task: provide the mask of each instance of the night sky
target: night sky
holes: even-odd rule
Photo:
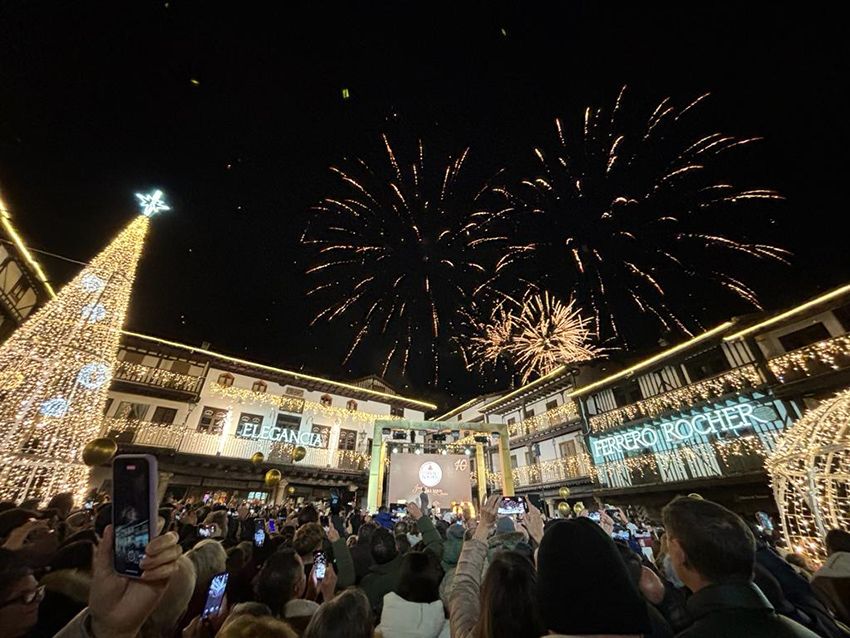
[[[85,262],[136,214],[133,192],[159,186],[174,209],[155,219],[135,286],[127,328],[195,345],[207,340],[218,351],[343,380],[381,371],[380,357],[361,350],[346,366],[340,365],[355,330],[345,323],[307,327],[318,308],[305,298],[311,256],[299,243],[311,206],[333,191],[339,182],[327,169],[347,157],[378,158],[381,132],[454,152],[470,145],[473,174],[488,174],[502,167],[519,174],[532,163],[532,147],[551,138],[553,117],[577,118],[588,104],[609,105],[627,83],[637,109],[650,107],[669,94],[680,103],[710,90],[713,96],[701,113],[712,129],[766,139],[745,156],[747,178],[782,192],[788,199],[745,221],[760,238],[794,251],[792,267],[753,268],[746,275],[768,309],[779,308],[850,280],[844,225],[848,128],[846,89],[848,73],[844,26],[814,5],[794,5],[793,11],[772,3],[651,3],[502,3],[269,3],[250,10],[238,2],[48,2],[20,0],[0,3],[0,187],[29,245]],[[447,407],[483,390],[508,386],[507,375],[489,379],[465,373],[460,365],[444,369],[437,389],[413,362],[406,377],[390,373],[387,380],[404,394],[431,399]],[[748,309],[732,303],[692,309],[707,325]],[[56,284],[66,282],[80,267],[48,256],[40,258]],[[652,347],[660,335],[647,330],[637,347]]]

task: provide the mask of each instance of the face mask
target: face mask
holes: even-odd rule
[[[416,535],[407,533],[406,536],[411,547],[413,547],[418,543],[421,541],[421,535]]]

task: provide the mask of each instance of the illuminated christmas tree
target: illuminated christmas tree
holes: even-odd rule
[[[46,305],[21,326],[0,349],[0,500],[45,499],[58,492],[70,491],[80,496],[86,489],[88,470],[81,460],[81,447],[98,435],[137,266],[152,214],[169,209],[162,200],[162,192],[156,191],[150,195],[138,195],[143,213],[129,225]]]

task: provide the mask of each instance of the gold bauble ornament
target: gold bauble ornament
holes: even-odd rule
[[[559,494],[561,498],[566,499],[570,496],[570,492],[571,493],[569,488],[565,486],[564,486],[559,489]]]
[[[585,507],[582,501],[579,501],[575,503],[573,507],[573,511],[577,514],[579,514],[583,511],[584,511]]]
[[[115,455],[118,449],[116,441],[111,438],[104,437],[91,440],[84,447],[82,451],[82,459],[85,465],[92,467],[101,465],[110,462]]]
[[[564,502],[558,503],[558,508],[559,514],[563,517],[569,516],[571,509],[568,503]]]
[[[700,494],[696,493],[690,493],[689,495],[688,493],[688,498],[696,499],[697,500],[703,500],[703,498]]]
[[[302,446],[299,446],[294,449],[292,457],[293,461],[297,462],[303,460],[306,456],[307,452],[306,448]]]
[[[267,471],[264,477],[264,482],[267,487],[273,487],[279,484],[282,479],[282,475],[280,471],[276,469],[272,469]]]
[[[250,460],[253,465],[258,466],[263,463],[265,458],[263,452],[256,452],[251,456]]]
[[[287,487],[286,490],[288,494],[292,495],[294,494],[296,490],[294,486],[291,485]]]

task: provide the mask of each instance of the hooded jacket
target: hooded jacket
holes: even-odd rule
[[[838,620],[850,626],[850,552],[834,552],[824,562],[821,568],[815,573],[811,582],[812,587],[821,600],[832,610]]]
[[[386,638],[449,638],[449,622],[445,617],[444,607],[440,600],[429,603],[419,603],[409,602],[392,591],[384,596],[381,621],[376,630],[382,636]]]

